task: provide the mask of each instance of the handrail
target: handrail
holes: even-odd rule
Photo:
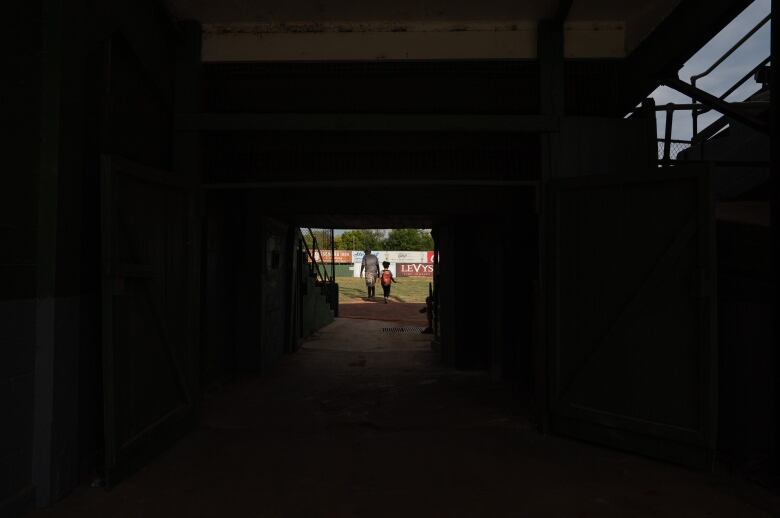
[[[316,260],[314,257],[314,255],[309,248],[302,232],[300,232],[301,237],[300,241],[303,246],[305,252],[311,264],[314,265],[314,269],[316,270],[315,274],[319,277],[321,277],[319,269],[316,265]]]
[[[693,141],[681,139],[670,139],[669,142],[673,144],[691,144],[692,142]],[[656,139],[658,143],[662,143],[666,142],[666,139],[662,138],[658,138]]]
[[[335,271],[333,251],[331,257],[331,275],[329,275],[321,249],[317,243],[317,239],[311,228],[306,228],[312,241],[312,246],[310,249],[302,232],[299,228],[304,249],[312,265],[312,270],[320,282],[327,284],[335,283]],[[331,228],[331,238],[333,238],[333,231]],[[319,260],[316,259],[319,254]]]
[[[697,80],[708,75],[721,64],[745,43],[751,37],[767,23],[771,20],[771,12],[755,26],[744,36],[728,50],[706,70],[701,73],[690,76],[691,84],[695,86]]]
[[[767,23],[771,20],[771,13],[759,22],[746,34],[739,40],[709,67],[703,72],[691,76],[690,79],[691,86],[696,87],[696,82],[700,79],[708,75],[727,59],[746,42],[759,30]],[[692,138],[696,137],[698,133],[698,119],[701,112],[697,109],[691,110],[692,122]],[[758,67],[747,77],[743,79],[727,91],[728,93],[719,98],[723,99],[742,85]],[[699,103],[693,98],[691,103],[695,105]]]
[[[723,100],[740,87],[758,72],[759,68],[760,69],[771,61],[771,56],[768,56],[746,74],[736,83],[725,92],[718,97]]]
[[[311,228],[307,228],[308,231],[311,237],[314,250],[319,254],[320,260],[317,267],[319,272],[319,265],[324,266],[325,261],[324,260],[321,249],[317,243],[317,239],[313,232]],[[331,282],[331,279],[327,272],[327,268],[324,268],[324,273],[322,276],[324,282]]]

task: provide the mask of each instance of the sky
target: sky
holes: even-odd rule
[[[771,11],[771,0],[756,0],[688,61],[680,71],[679,76],[683,81],[690,82],[690,77],[704,71]],[[770,43],[770,24],[768,23],[708,76],[697,81],[698,87],[718,97],[761,61],[769,55]],[[692,126],[690,112],[675,112],[673,139],[689,140],[692,133]],[[690,99],[666,87],[661,87],[651,94],[658,106],[672,102],[685,104],[690,103]],[[749,80],[726,100],[741,101],[760,88],[754,80]],[[710,112],[699,117],[699,130],[720,116],[716,113]],[[665,113],[658,113],[658,128],[659,136],[663,136],[665,125]]]

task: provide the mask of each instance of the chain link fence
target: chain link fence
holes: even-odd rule
[[[668,156],[670,160],[678,160],[678,155],[691,147],[691,143],[689,141],[675,140],[669,141],[669,151]],[[664,139],[658,139],[657,143],[658,151],[658,161],[663,160],[666,156],[666,152],[665,154],[667,144]]]

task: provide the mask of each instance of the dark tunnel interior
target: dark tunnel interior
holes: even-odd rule
[[[3,105],[6,148],[0,209],[0,516],[692,516],[772,516],[780,513],[777,323],[778,191],[776,76],[775,0],[573,0],[459,2],[404,0],[386,6],[340,1],[40,0],[16,4],[8,41]],[[364,242],[339,249],[334,239],[344,229],[423,229],[432,239],[401,274],[404,259],[390,259],[396,283],[383,296],[365,296]],[[745,68],[716,84],[692,74],[690,62],[733,69]],[[726,35],[731,43],[703,55]]]

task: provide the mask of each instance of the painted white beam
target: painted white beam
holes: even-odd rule
[[[530,59],[536,56],[536,30],[532,26],[512,30],[391,31],[315,32],[263,32],[248,30],[206,29],[203,38],[203,62],[266,61],[369,60],[485,59]]]
[[[528,22],[499,25],[487,23],[452,26],[403,26],[360,24],[353,25],[281,26],[234,24],[228,25],[204,26],[202,58],[204,62],[303,61],[342,60],[365,60],[535,59],[537,50],[536,24]],[[618,21],[578,21],[565,24],[565,56],[569,58],[617,58],[625,56],[625,23]]]

